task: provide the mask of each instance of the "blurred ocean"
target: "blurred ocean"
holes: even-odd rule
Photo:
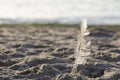
[[[81,19],[85,18],[88,19],[88,23],[91,24],[120,24],[120,0],[0,0],[0,24],[7,23],[5,24],[23,23],[62,23],[73,24],[77,24],[81,22]]]

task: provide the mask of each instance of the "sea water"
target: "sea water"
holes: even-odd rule
[[[0,0],[0,24],[7,23],[5,24],[20,23],[55,23],[78,24],[81,22],[81,19],[85,18],[88,20],[88,24],[120,24],[120,0]]]

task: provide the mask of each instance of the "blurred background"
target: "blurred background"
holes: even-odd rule
[[[25,23],[38,23],[43,24],[52,23],[69,24],[79,24],[81,21],[81,19],[85,18],[88,20],[88,24],[103,25],[119,25],[120,23],[120,0],[0,0],[0,24],[8,24]]]

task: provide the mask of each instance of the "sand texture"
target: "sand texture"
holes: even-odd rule
[[[90,30],[90,34],[87,39],[91,40],[92,44],[90,48],[91,48],[91,57],[88,61],[88,64],[84,65],[79,65],[78,68],[78,72],[77,76],[74,76],[70,74],[75,59],[74,56],[77,39],[76,41],[76,33],[77,35],[78,28],[61,28],[35,27],[24,28],[22,27],[17,27],[15,28],[0,28],[0,80],[120,80],[120,32],[118,31],[110,31],[102,29],[92,29]]]

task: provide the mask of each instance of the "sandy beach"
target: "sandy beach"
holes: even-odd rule
[[[73,76],[70,73],[75,59],[74,57],[76,44],[77,40],[76,41],[76,36],[78,29],[79,28],[75,28],[69,27],[71,28],[58,27],[54,28],[50,27],[25,27],[27,28],[22,27],[18,27],[10,28],[3,27],[1,28],[0,29],[0,80],[74,80]],[[90,29],[90,34],[88,37],[89,41],[90,39],[92,43],[91,47],[91,55],[92,55],[90,60],[88,60],[88,64],[78,66],[78,70],[79,70],[77,78],[77,80],[120,80],[120,31],[114,31],[103,29],[97,28],[92,29],[94,28]]]

